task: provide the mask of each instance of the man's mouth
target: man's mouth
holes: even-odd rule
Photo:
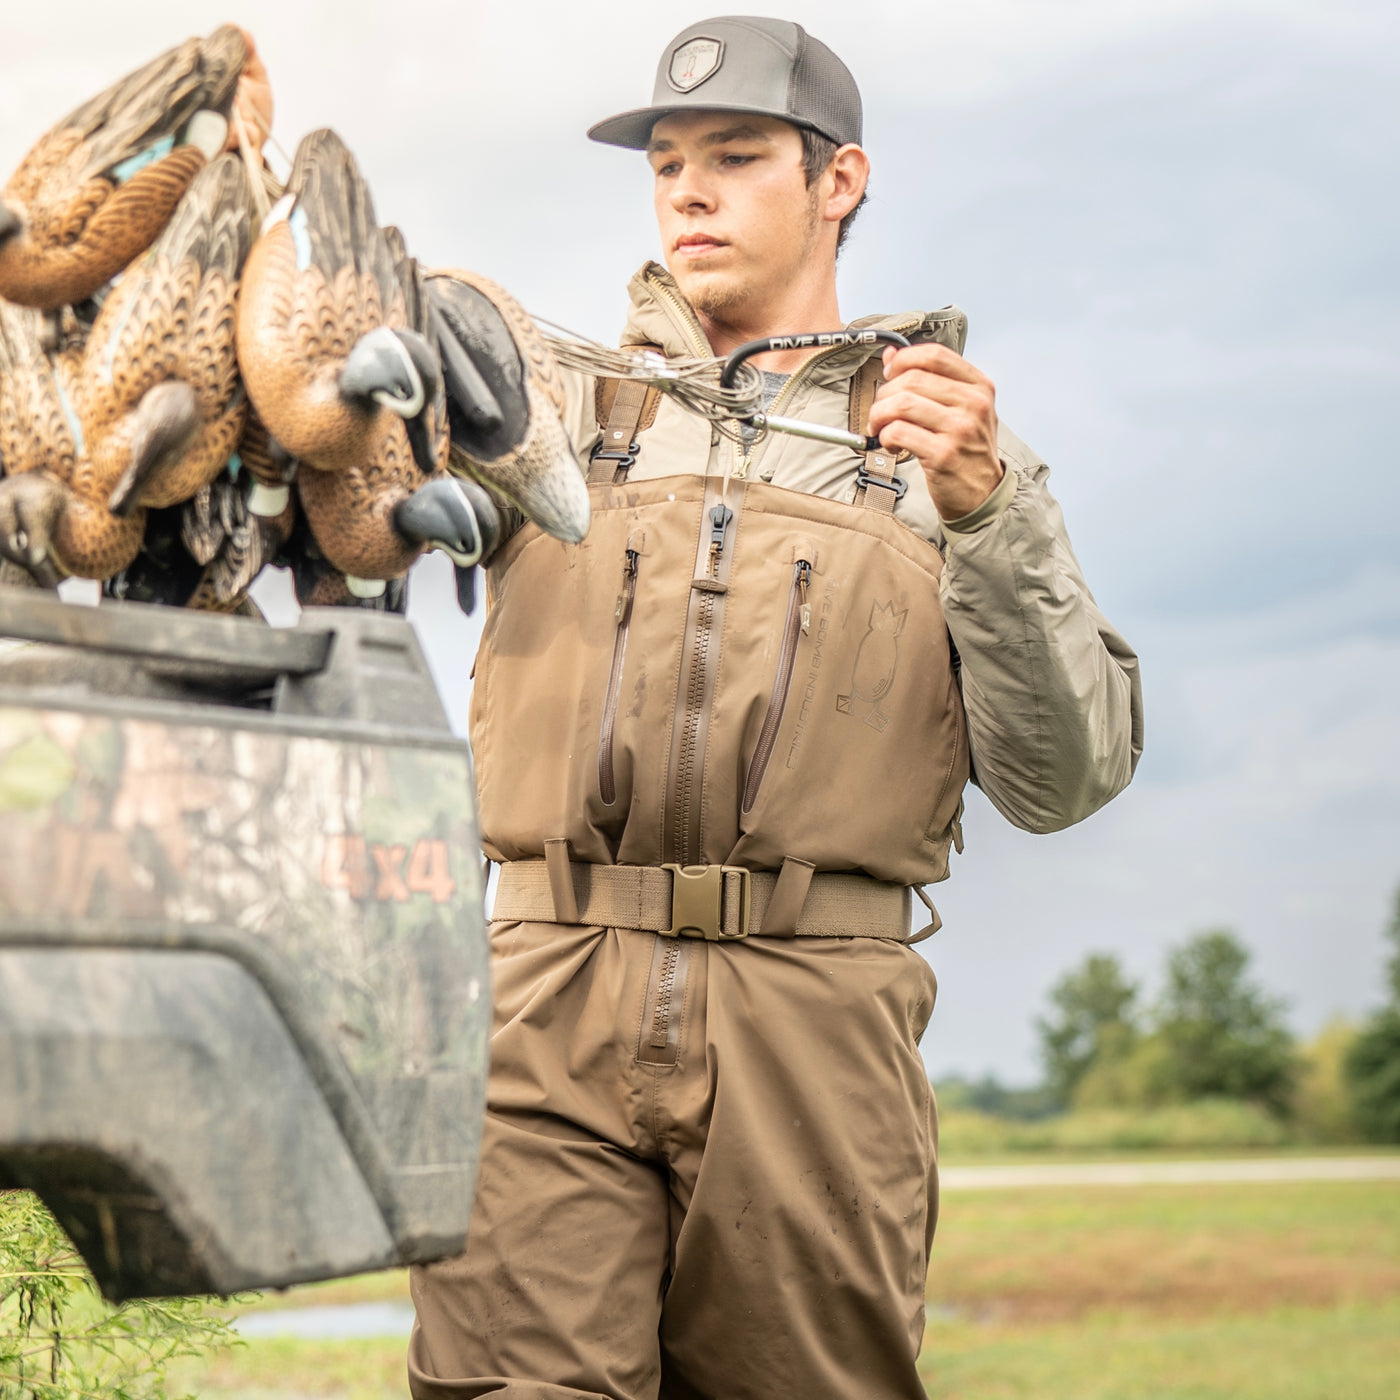
[[[726,246],[723,241],[706,234],[688,234],[682,236],[676,241],[675,250],[678,255],[694,258],[710,253]]]

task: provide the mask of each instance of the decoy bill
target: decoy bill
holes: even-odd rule
[[[549,534],[572,544],[581,541],[587,532],[590,506],[584,476],[562,424],[563,387],[559,368],[529,316],[503,288],[478,274],[455,270],[434,270],[427,279],[447,389],[452,445],[451,470],[476,478]]]
[[[154,242],[197,173],[230,142],[229,121],[244,69],[254,55],[250,38],[234,25],[221,26],[205,39],[190,39],[113,85],[59,122],[31,149],[0,193],[0,296],[23,305],[49,309],[89,297]],[[244,105],[254,112],[265,104],[270,122],[270,93],[260,61],[255,64],[261,87],[247,90]],[[248,138],[255,148],[262,145],[262,122]]]

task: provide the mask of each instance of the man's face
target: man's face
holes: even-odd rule
[[[655,176],[655,205],[666,263],[686,297],[700,312],[719,317],[744,305],[767,287],[782,286],[794,279],[814,250],[822,225],[817,213],[818,182],[808,189],[802,168],[802,143],[797,128],[779,119],[741,113],[697,111],[665,117],[655,125],[647,154]]]

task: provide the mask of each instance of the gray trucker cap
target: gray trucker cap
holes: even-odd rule
[[[667,46],[658,66],[651,106],[623,113],[593,125],[587,135],[597,142],[645,150],[655,123],[664,116],[688,109],[731,111],[773,116],[816,131],[839,144],[861,141],[862,109],[858,88],[848,69],[832,51],[793,22],[761,17],[733,16],[704,20],[685,29]]]

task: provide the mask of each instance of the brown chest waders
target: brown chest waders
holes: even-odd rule
[[[485,847],[504,866],[495,915],[717,939],[786,935],[908,937],[908,890],[945,878],[968,768],[965,727],[937,593],[941,556],[891,515],[903,488],[895,455],[876,447],[863,454],[852,504],[717,475],[628,480],[643,434],[655,419],[660,392],[631,381],[599,380],[594,405],[602,436],[588,469],[594,525],[582,546],[564,547],[528,525],[501,551],[487,573],[491,603],[472,705]],[[849,429],[863,438],[882,369],[873,356],[851,380]]]

